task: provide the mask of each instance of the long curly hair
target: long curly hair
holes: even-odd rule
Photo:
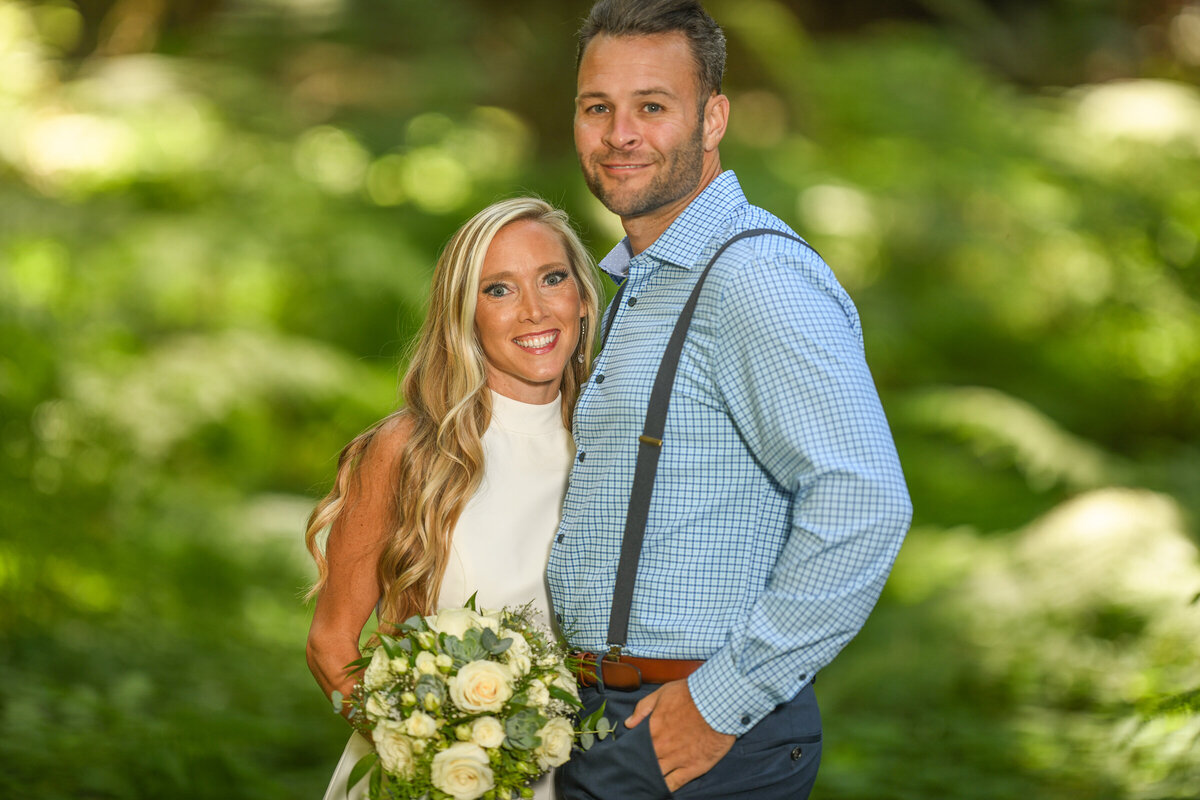
[[[596,332],[601,292],[594,264],[564,212],[537,198],[522,197],[498,202],[477,213],[453,235],[437,262],[432,283],[429,311],[416,340],[402,384],[404,407],[384,418],[353,439],[340,453],[333,489],[315,506],[307,525],[305,543],[317,565],[318,577],[306,596],[315,597],[326,583],[328,570],[320,534],[331,527],[342,512],[351,489],[360,480],[358,467],[362,456],[378,432],[391,423],[404,422],[412,431],[394,467],[389,519],[391,534],[376,567],[382,601],[378,609],[381,624],[387,628],[414,614],[434,612],[450,552],[453,529],[465,505],[480,484],[483,466],[482,436],[491,420],[491,397],[486,380],[486,361],[474,322],[482,264],[492,240],[502,228],[517,221],[534,220],[547,226],[559,235],[580,294],[583,315],[588,322],[577,346],[584,358],[569,357],[561,385],[563,424],[569,431],[574,404],[589,373]]]

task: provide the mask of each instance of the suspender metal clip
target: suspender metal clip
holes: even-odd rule
[[[644,434],[639,436],[639,441],[642,443],[651,445],[657,447],[661,447],[663,443],[662,439],[651,437]]]

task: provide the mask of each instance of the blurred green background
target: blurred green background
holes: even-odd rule
[[[301,543],[305,515],[330,483],[339,446],[396,403],[396,368],[423,313],[432,260],[452,230],[475,210],[502,196],[532,191],[568,208],[598,255],[615,243],[620,227],[585,191],[570,144],[574,32],[588,2],[453,0],[0,0],[0,798],[317,798],[347,734],[309,677],[302,651],[310,611],[300,597],[313,573]],[[709,1],[729,35],[732,120],[722,151],[754,201],[778,213],[823,253],[860,308],[871,362],[916,504],[914,526],[875,616],[820,680],[828,741],[817,800],[952,798],[1179,799],[1200,797],[1200,565],[1196,549],[1200,478],[1200,4],[1161,0]]]

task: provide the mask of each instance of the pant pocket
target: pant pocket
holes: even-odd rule
[[[802,800],[807,797],[815,781],[821,757],[822,739],[820,716],[811,687],[806,687],[795,699],[780,706],[737,740],[728,754],[708,773],[681,787],[673,796],[678,800],[719,797],[725,800],[744,798],[748,800]]]
[[[556,788],[560,800],[596,800],[603,798],[619,797],[623,800],[664,800],[671,795],[661,771],[649,731],[649,719],[631,729],[625,727],[623,722],[617,723],[616,735],[596,743],[590,750],[576,753],[556,774]]]

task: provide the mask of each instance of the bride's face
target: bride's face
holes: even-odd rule
[[[578,347],[582,306],[580,293],[561,239],[550,227],[530,219],[507,224],[494,238],[485,257],[480,276],[475,317],[475,330],[485,354],[488,384],[495,392],[522,402],[540,405],[555,400],[565,368]]]

